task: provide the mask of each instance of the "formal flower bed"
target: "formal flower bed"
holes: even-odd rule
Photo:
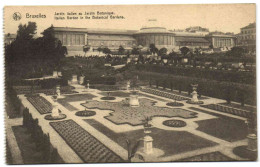
[[[187,125],[185,121],[180,120],[176,120],[175,119],[171,120],[167,120],[163,122],[163,125],[171,127],[185,127]]]
[[[217,110],[218,111],[227,113],[237,115],[243,117],[248,117],[249,115],[249,111],[239,109],[226,106],[217,104],[211,104],[207,105],[202,105],[202,107],[208,108],[213,110]]]
[[[185,101],[189,104],[196,104],[200,105],[204,103],[203,101],[198,101],[194,102],[190,100]]]
[[[59,116],[55,117],[54,117],[50,114],[48,116],[47,114],[44,118],[47,120],[59,120],[67,118],[66,117],[66,115],[64,114],[59,114]]]
[[[113,91],[109,93],[111,94],[110,95],[114,97],[129,97],[130,93],[121,91]],[[102,93],[98,93],[104,96],[108,95],[107,94],[107,92],[100,92]]]
[[[149,88],[144,88],[146,89],[142,89],[141,91],[152,94],[163,97],[171,99],[180,101],[181,100],[186,100],[190,99],[182,96],[181,96],[171,93],[169,93],[153,89]]]
[[[165,104],[168,106],[172,106],[175,107],[184,106],[184,104],[182,103],[174,102],[170,102]]]
[[[35,107],[40,114],[44,114],[51,113],[52,109],[52,104],[44,98],[41,96],[37,94],[38,95],[28,95],[27,98],[30,103]]]
[[[142,120],[146,117],[154,117],[158,116],[171,118],[172,117],[191,118],[195,118],[197,113],[187,110],[180,108],[176,108],[160,107],[154,106],[155,101],[144,98],[139,100],[139,107],[129,107],[129,105],[126,105],[125,101],[114,103],[106,101],[89,101],[82,105],[88,109],[95,108],[106,110],[110,110],[115,111],[109,114],[111,115],[104,117],[116,124],[122,124],[126,123],[132,125],[141,125],[143,124]]]
[[[121,162],[123,161],[119,156],[109,149],[102,143],[90,134],[74,121],[72,120],[64,120],[66,121],[50,122],[50,124],[59,134],[66,142],[78,155],[84,162],[88,163],[92,163]]]
[[[83,110],[85,111],[80,111],[76,112],[76,114],[75,115],[83,117],[87,117],[96,115],[96,112],[95,111],[87,110]]]
[[[103,97],[100,99],[105,100],[115,100],[117,98],[110,96],[105,96],[107,97]]]

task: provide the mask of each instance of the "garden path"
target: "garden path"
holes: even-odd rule
[[[20,149],[19,149],[14,133],[12,129],[12,126],[18,126],[22,125],[22,118],[18,118],[10,119],[8,118],[6,112],[5,113],[5,123],[6,137],[8,142],[8,146],[9,146],[12,158],[13,164],[22,164],[24,163],[23,160]]]

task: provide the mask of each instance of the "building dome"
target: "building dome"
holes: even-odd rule
[[[156,19],[149,19],[146,25],[147,26],[142,27],[139,31],[134,34],[135,37],[137,41],[137,44],[149,48],[150,44],[153,44],[159,49],[164,47],[169,49],[171,50],[174,45],[174,33],[169,31],[164,27],[159,24],[158,23]]]
[[[139,33],[162,33],[167,32],[166,28],[162,27],[144,27],[140,29]]]
[[[162,25],[159,25],[156,19],[149,19],[145,26],[144,26],[136,33],[168,33],[169,31],[168,32],[166,28],[161,26]]]

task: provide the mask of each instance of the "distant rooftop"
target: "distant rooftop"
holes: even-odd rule
[[[250,23],[250,24],[246,26],[241,28],[242,29],[255,28],[256,28],[256,23],[254,22],[255,23]]]

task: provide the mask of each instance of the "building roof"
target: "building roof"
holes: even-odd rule
[[[99,40],[106,41],[104,40],[112,41],[110,40],[115,41],[134,41],[135,39],[131,36],[114,36],[98,35],[90,35],[92,34],[88,35],[88,40]]]
[[[177,42],[190,42],[205,43],[209,43],[209,41],[208,41],[202,37],[175,37]]]
[[[159,27],[143,27],[139,30],[141,31],[139,31],[134,34],[145,34],[154,33],[158,33],[163,34],[161,33],[166,34],[173,34],[173,32],[168,31],[165,27],[161,27],[157,26]]]
[[[70,32],[83,32],[91,34],[114,34],[131,35],[138,31],[136,30],[126,30],[112,29],[108,29],[92,28],[82,28],[66,27],[54,27],[54,31],[58,31],[65,32],[63,31]]]
[[[250,24],[246,26],[241,28],[242,29],[256,28],[256,23],[254,22],[255,23],[250,23]]]
[[[199,33],[187,32],[175,32],[171,31],[176,35],[174,36],[182,36],[187,37],[185,36],[196,37],[205,37],[205,35]]]

